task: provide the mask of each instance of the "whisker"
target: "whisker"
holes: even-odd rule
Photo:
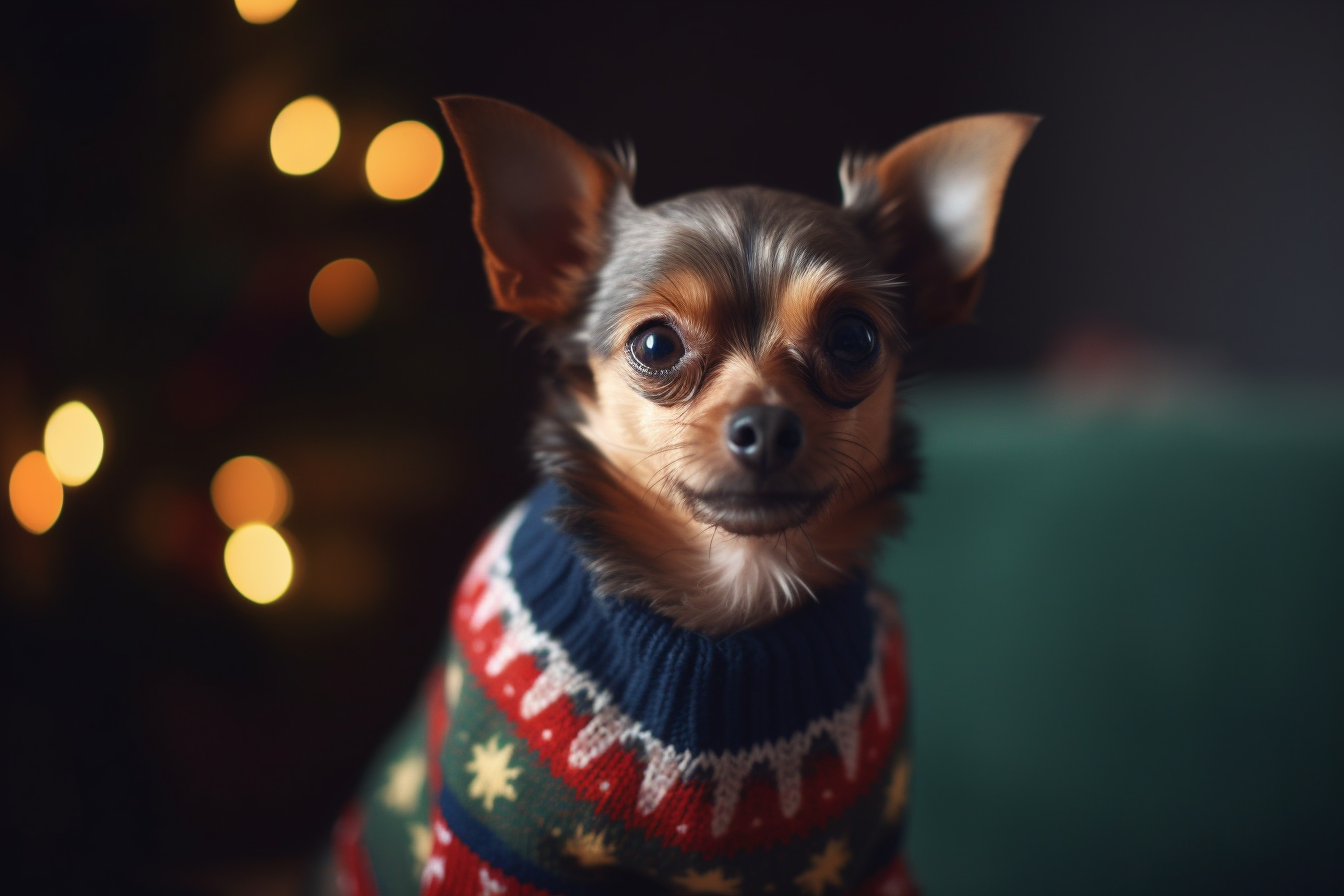
[[[820,559],[817,554],[815,546],[813,543],[804,526],[800,524],[797,528],[807,542],[812,552],[814,560],[819,560]]]
[[[843,453],[835,449],[826,449],[835,456],[848,459],[838,461],[838,465],[844,467],[850,474],[857,474],[858,468],[851,465],[852,459]],[[857,498],[852,489],[853,476],[842,476],[840,478],[843,484],[849,489],[851,498]]]
[[[829,448],[826,450],[843,457],[854,464],[861,476],[867,480],[870,492],[875,495],[878,491],[876,483],[871,476],[862,466],[857,459],[840,449],[834,448]]]
[[[855,445],[866,451],[882,466],[885,472],[887,466],[885,461],[860,440],[850,437],[846,438],[844,433],[837,431],[837,434],[828,434],[836,441],[843,442]]]
[[[666,501],[666,490],[668,486],[672,484],[672,470],[668,468],[668,472],[662,476],[662,484],[659,489],[659,501]],[[670,463],[667,467],[671,467]]]
[[[803,526],[798,527],[813,550],[814,559],[826,566],[843,575],[847,574],[839,566],[817,553],[810,537]]]
[[[863,477],[867,482],[871,495],[876,495],[879,489],[876,481],[873,476],[862,464],[859,459],[850,455],[842,449],[834,449],[845,455],[857,466],[858,466]]]
[[[596,433],[592,433],[589,441],[594,441],[613,448],[624,451],[637,452],[643,449],[644,446],[635,446],[625,445],[607,438],[599,437]],[[667,446],[658,449],[654,452],[665,450],[672,446]],[[687,445],[692,444],[688,442],[678,443],[676,444]]]
[[[647,454],[629,468],[632,473],[639,465],[652,458],[667,451],[689,447],[693,443],[687,442],[681,442],[666,446],[655,450]]]
[[[683,457],[679,456],[669,461],[661,467],[654,471],[644,492],[641,496],[641,500],[647,498],[649,492],[659,481],[660,475],[665,471],[669,471],[669,473],[661,477],[665,479],[666,475],[670,475],[670,468],[680,461]]]

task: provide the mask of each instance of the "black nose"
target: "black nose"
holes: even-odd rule
[[[783,407],[758,405],[741,408],[729,420],[727,434],[729,449],[744,466],[762,475],[774,472],[787,466],[795,456],[803,441],[802,423],[795,413]]]

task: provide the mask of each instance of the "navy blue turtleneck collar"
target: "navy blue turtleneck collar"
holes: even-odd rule
[[[733,751],[790,736],[816,719],[830,715],[852,700],[871,663],[876,620],[866,599],[867,583],[860,578],[819,594],[792,613],[760,627],[714,639],[678,627],[637,599],[594,598],[589,574],[576,552],[576,545],[547,518],[551,509],[570,498],[554,481],[547,481],[534,491],[509,550],[515,587],[537,626],[563,645],[572,663],[613,695],[621,710],[638,721],[664,743],[692,752]]]

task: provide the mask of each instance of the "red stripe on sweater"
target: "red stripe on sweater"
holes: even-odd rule
[[[522,882],[501,871],[478,856],[447,828],[436,805],[432,812],[433,847],[421,879],[421,896],[558,896],[548,891]]]
[[[431,803],[443,785],[442,769],[437,761],[445,737],[450,726],[450,714],[447,702],[445,679],[445,666],[437,663],[431,672],[425,695],[427,702],[426,749],[428,787]]]
[[[593,716],[576,714],[573,701],[564,695],[528,721],[521,718],[520,702],[541,673],[534,657],[523,652],[493,677],[486,674],[485,665],[506,634],[500,617],[494,616],[473,632],[468,621],[486,587],[483,579],[465,581],[458,599],[454,630],[473,678],[489,700],[508,716],[518,734],[550,767],[552,774],[600,812],[682,851],[693,851],[709,859],[777,845],[821,827],[853,806],[858,798],[880,784],[904,723],[907,698],[904,646],[898,626],[891,628],[883,644],[882,676],[888,708],[888,728],[882,729],[875,706],[869,706],[861,717],[858,764],[854,780],[847,780],[840,757],[826,748],[814,749],[804,760],[802,806],[793,819],[783,817],[773,776],[756,774],[745,781],[731,827],[719,838],[711,834],[713,783],[703,774],[672,784],[656,812],[642,816],[635,805],[646,765],[639,751],[615,743],[583,769],[569,765],[570,744]]]
[[[343,896],[379,896],[374,877],[370,860],[362,842],[363,826],[363,815],[355,804],[351,804],[342,814],[337,823],[334,834],[334,861],[338,877],[338,887]]]

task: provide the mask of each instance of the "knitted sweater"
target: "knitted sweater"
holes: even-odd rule
[[[678,627],[639,601],[596,598],[574,544],[546,518],[563,493],[547,482],[487,536],[460,584],[451,616],[449,644],[408,721],[386,747],[357,799],[337,824],[336,849],[342,890],[353,895],[441,894],[544,896],[551,894],[715,893],[913,894],[900,853],[910,766],[905,745],[906,685],[902,637],[891,599],[862,581],[851,582],[764,626],[714,640]]]

